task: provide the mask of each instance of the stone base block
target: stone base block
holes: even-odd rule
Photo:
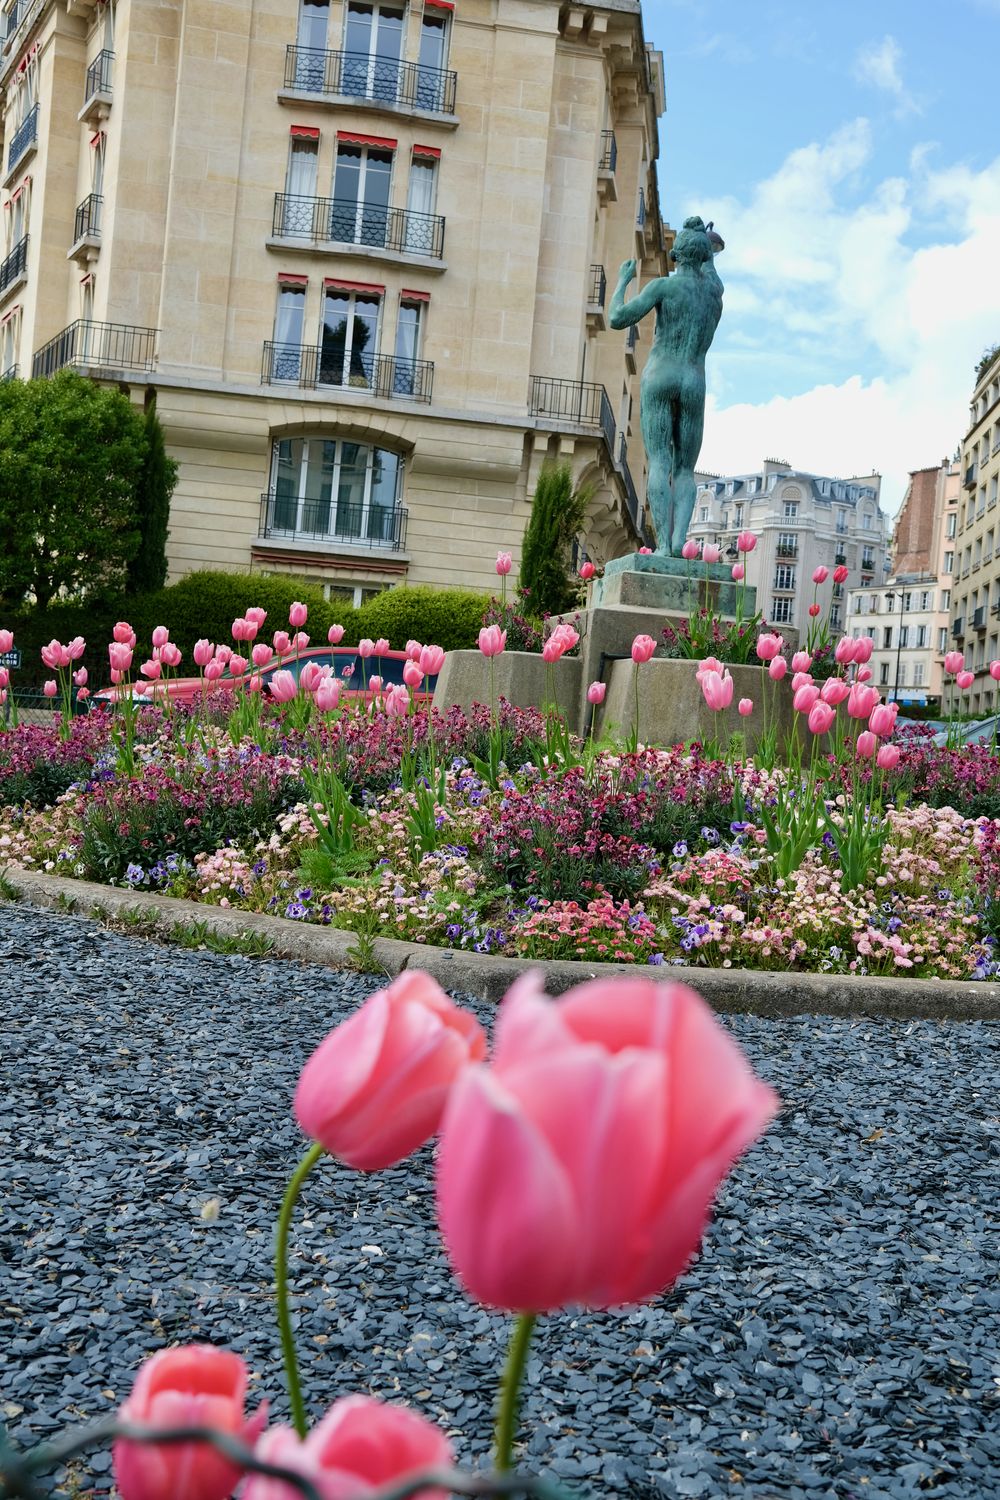
[[[549,667],[537,653],[506,651],[494,658],[495,694],[519,708],[540,708],[545,703],[555,701],[573,729],[578,721],[582,686],[582,661],[578,658],[564,658]],[[434,708],[443,713],[452,705],[468,710],[475,703],[486,704],[490,702],[490,662],[477,650],[448,652],[436,684],[433,701]]]
[[[696,662],[655,658],[638,669],[640,743],[669,746],[693,740],[714,740],[725,743],[734,732],[742,733],[747,749],[752,752],[763,734],[766,716],[768,729],[777,722],[779,743],[791,732],[793,719],[792,696],[788,682],[774,684],[758,666],[731,666],[729,670],[735,684],[731,708],[718,713],[709,710],[696,677]],[[606,677],[608,688],[598,728],[614,727],[623,737],[631,729],[634,713],[633,662],[617,660],[610,664]],[[747,718],[739,716],[737,705],[743,696],[754,701],[754,712]]]
[[[636,554],[629,557],[616,559],[606,565],[602,577],[594,582],[593,603],[595,607],[625,606],[659,612],[675,612],[686,616],[696,609],[707,608],[726,617],[735,617],[740,586],[732,580],[730,563],[707,565],[678,558]],[[743,588],[743,617],[753,615],[756,607],[756,589]]]

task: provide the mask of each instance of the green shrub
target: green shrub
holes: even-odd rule
[[[438,590],[427,587],[401,587],[384,591],[364,605],[359,613],[359,637],[387,638],[392,649],[404,649],[409,638],[435,644],[448,651],[476,647],[485,609],[489,602],[487,596],[469,591]]]
[[[294,600],[306,604],[310,615],[304,628],[314,644],[325,644],[330,624],[339,623],[345,626],[345,642],[352,643],[357,627],[357,613],[351,606],[325,599],[320,588],[284,575],[243,574],[205,571],[192,574],[163,590],[127,601],[121,606],[139,638],[141,648],[146,650],[153,628],[163,623],[185,655],[185,664],[190,667],[194,642],[203,637],[215,642],[232,644],[231,623],[249,607],[258,606],[268,611],[259,639],[270,640],[276,630],[288,630],[288,612]]]
[[[574,489],[571,470],[568,464],[544,466],[539,476],[533,498],[531,512],[524,534],[519,582],[520,593],[533,614],[542,617],[567,613],[579,604],[580,585],[572,570],[570,556],[573,541],[582,524],[592,492],[588,489]]]

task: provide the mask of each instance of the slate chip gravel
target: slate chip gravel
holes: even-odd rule
[[[785,1102],[780,1119],[727,1183],[701,1259],[660,1304],[620,1314],[544,1318],[529,1365],[523,1461],[593,1495],[812,1500],[1000,1496],[1000,1225],[997,1217],[1000,1025],[985,1023],[881,1022],[802,1018],[727,1022]],[[164,1344],[199,1339],[223,1343],[243,1354],[277,1418],[286,1413],[271,1300],[271,1246],[278,1197],[303,1145],[288,1106],[300,1064],[326,1031],[377,986],[374,980],[288,964],[179,951],[108,932],[85,919],[5,905],[0,923],[2,1113],[0,1127],[0,1416],[20,1444],[109,1413],[127,1393],[140,1360]],[[398,1169],[367,1177],[324,1163],[307,1184],[296,1222],[292,1263],[308,1401],[313,1412],[351,1389],[408,1399],[450,1430],[465,1461],[480,1461],[489,1447],[493,1388],[505,1341],[505,1321],[465,1301],[449,1274],[434,1226],[429,1150]],[[110,1458],[96,1453],[73,1476],[86,1493],[111,1489]]]

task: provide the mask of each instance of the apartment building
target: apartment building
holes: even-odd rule
[[[541,0],[112,0],[10,0],[1,13],[0,95],[5,252],[0,269],[0,353],[4,377],[48,376],[68,366],[126,389],[138,405],[155,399],[179,473],[168,550],[172,577],[203,566],[290,572],[354,600],[398,582],[491,587],[497,548],[517,551],[538,471],[547,458],[565,459],[594,493],[581,542],[598,563],[647,541],[637,392],[652,330],[609,331],[605,311],[620,261],[636,257],[642,281],[667,272],[670,235],[661,218],[656,171],[658,115],[665,109],[662,58],[645,40],[638,0],[577,7]]]
[[[846,632],[856,638],[866,634],[873,640],[872,673],[885,698],[941,710],[949,691],[942,664],[948,648],[957,516],[960,493],[960,469],[957,457],[932,468],[913,471],[894,527],[891,548],[891,575],[884,584],[849,591]]]
[[[839,564],[848,566],[851,580],[865,584],[881,583],[887,574],[887,521],[879,507],[880,475],[844,480],[799,471],[783,461],[768,458],[759,472],[734,476],[698,475],[697,501],[689,534],[694,540],[719,544],[728,560],[737,561],[736,536],[742,530],[752,530],[759,538],[754,551],[739,558],[746,564],[746,582],[757,590],[757,606],[769,624],[794,627],[804,640],[809,624],[808,608],[816,596],[836,633],[845,630],[847,584],[834,583],[831,573]],[[812,574],[821,564],[830,571],[827,581],[814,590]]]
[[[967,697],[969,712],[989,712],[997,706],[997,685],[987,672],[990,661],[1000,658],[1000,512],[997,505],[1000,480],[1000,346],[984,357],[977,370],[970,414],[970,425],[961,446],[962,491],[955,548],[955,576],[952,604],[951,636],[954,647],[963,651],[966,667],[977,675]]]

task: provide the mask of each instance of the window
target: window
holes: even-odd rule
[[[998,475],[995,474],[991,477],[989,491],[989,506],[992,507],[996,504],[998,496]]]
[[[393,391],[398,394],[411,395],[415,393],[417,370],[415,361],[419,360],[422,317],[424,301],[404,293],[399,308],[397,322],[393,379]]]
[[[735,508],[734,524],[737,529],[741,528],[743,525],[743,506],[738,504]]]
[[[905,662],[900,662],[898,676],[897,685],[904,688],[906,684],[907,666]]]
[[[781,532],[778,536],[777,549],[778,547],[778,556],[784,556],[795,557],[797,550],[797,535],[793,532]]]
[[[891,626],[889,627],[885,627],[883,631],[883,648],[890,649],[893,643],[893,631]]]
[[[370,389],[374,384],[381,304],[383,288],[352,286],[348,283],[327,283],[324,289],[323,311],[318,380],[320,384]]]
[[[922,611],[927,611],[933,609],[933,596],[931,592],[927,591],[922,591],[921,596],[921,602],[920,607]]]
[[[839,606],[833,605],[830,611],[830,626],[834,629],[839,629],[841,625],[841,611]]]
[[[2,325],[0,357],[0,376],[11,378],[17,368],[21,317],[21,309],[17,307],[7,314]]]
[[[792,618],[792,611],[793,601],[787,597],[776,597],[772,599],[771,614],[771,622],[777,624],[790,622]]]
[[[301,373],[306,287],[304,278],[302,282],[279,282],[277,305],[274,328],[274,346],[270,373],[273,380],[299,381]]]
[[[797,519],[798,513],[798,506],[797,502],[789,501],[785,501],[783,507],[783,515],[785,519]],[[773,483],[776,476],[770,476]]]
[[[886,595],[886,609],[888,613],[894,613],[895,597],[892,593]]]
[[[920,625],[916,627],[916,646],[918,649],[927,647],[927,625]]]
[[[419,56],[419,69],[415,102],[415,106],[440,112],[445,106],[443,70],[447,68],[449,11],[445,9],[425,4],[422,15]]]
[[[322,92],[324,86],[328,20],[329,16],[329,0],[300,0],[296,44],[295,86],[301,89],[312,92]]]
[[[872,529],[873,519],[871,513],[865,512],[862,518],[862,528],[866,530]]]
[[[879,682],[881,686],[887,686],[889,679],[889,667],[888,663],[881,663],[879,670]]]
[[[914,665],[913,679],[914,687],[919,687],[923,685],[924,679],[924,664],[918,661]]]
[[[393,157],[393,149],[354,141],[340,140],[338,144],[329,237],[333,240],[385,249],[389,222],[388,208]]]
[[[950,539],[955,537],[957,532],[957,512],[952,512],[947,516],[946,527],[946,536]]]
[[[945,552],[942,570],[944,574],[952,574],[954,570],[954,551]]]
[[[287,534],[375,544],[393,542],[402,476],[402,461],[397,453],[335,438],[312,436],[279,440],[273,445],[271,486],[272,530]]]
[[[899,645],[901,649],[907,649],[909,645],[909,626],[905,625],[901,625],[899,629]]]
[[[351,0],[348,6],[345,34],[341,92],[350,96],[396,103],[399,97],[404,10],[400,5],[360,3],[356,0]]]
[[[938,644],[937,648],[939,653],[945,653],[948,648],[948,634],[947,627],[940,627],[938,633]]]
[[[908,591],[902,595],[902,601],[901,608],[902,612],[907,613],[912,612],[912,593]]]
[[[941,605],[941,609],[946,610],[950,609],[951,601],[951,589],[942,590]]]
[[[323,226],[317,224],[317,202],[316,198],[319,142],[319,131],[294,130],[291,138],[288,161],[286,166],[285,195],[282,201],[282,234],[293,237],[313,238],[318,232],[320,238],[325,237]]]
[[[865,546],[862,551],[862,555],[861,566],[863,570],[871,570],[874,566],[874,555],[871,546]]]
[[[841,509],[837,510],[836,529],[837,534],[846,534],[847,530],[847,518],[845,510]]]
[[[436,199],[437,171],[437,152],[431,148],[414,148],[411,162],[408,186],[405,250],[418,254],[433,254],[435,237],[435,223],[433,218]]]
[[[708,506],[703,506],[700,510],[700,522],[704,524],[708,521]]]
[[[774,589],[780,590],[794,591],[795,583],[795,568],[786,564],[777,564],[775,572]]]

